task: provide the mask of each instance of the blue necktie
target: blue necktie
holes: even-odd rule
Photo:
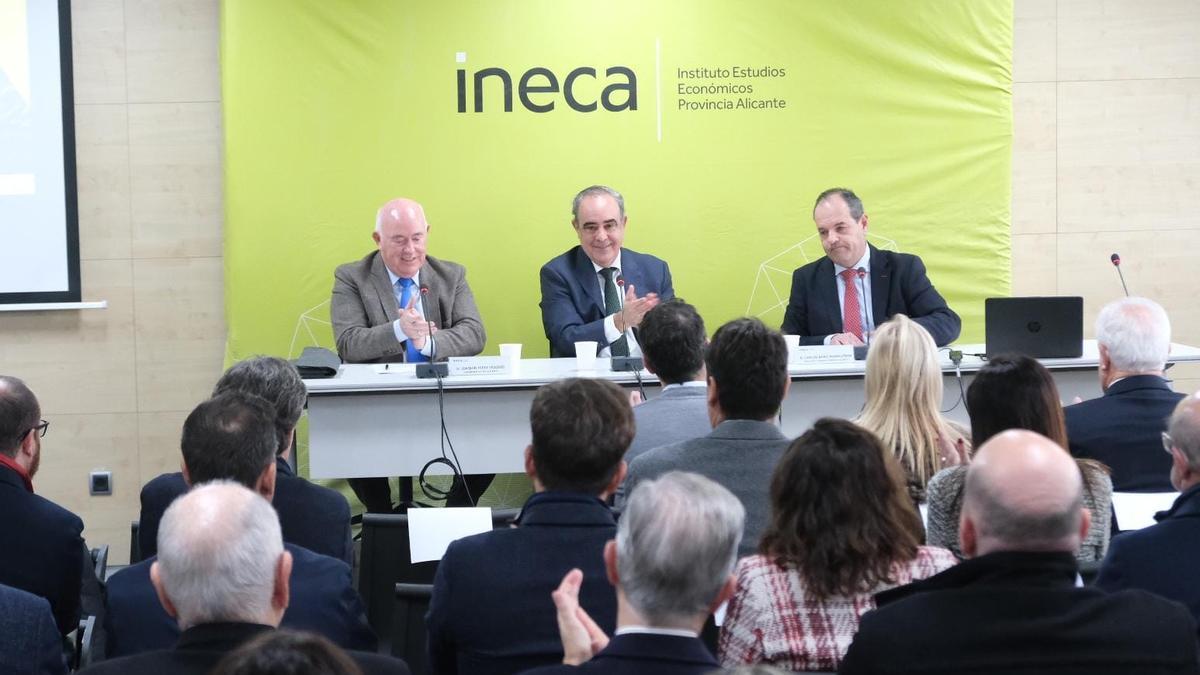
[[[400,302],[400,310],[403,312],[408,306],[414,296],[418,291],[412,278],[399,278],[397,282],[401,287],[402,291]],[[419,348],[414,345],[413,340],[406,340],[406,362],[416,363],[429,361],[428,357],[422,354]]]

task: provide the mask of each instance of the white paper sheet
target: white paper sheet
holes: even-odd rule
[[[1157,512],[1169,509],[1179,494],[1178,492],[1152,493],[1138,493],[1114,492],[1112,496],[1112,502],[1119,528],[1123,531],[1140,529],[1155,524],[1154,516]]]
[[[492,530],[492,516],[490,508],[453,507],[455,508],[417,508],[408,510],[409,524],[410,554],[413,563],[440,560],[451,542],[457,539]]]

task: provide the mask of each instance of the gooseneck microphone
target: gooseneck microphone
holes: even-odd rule
[[[867,273],[864,268],[860,267],[856,269],[856,276],[860,299],[866,320],[866,325],[863,326],[863,337],[865,345],[869,347],[870,339],[870,334],[873,330],[874,326],[871,305],[865,293],[865,280]]]
[[[426,311],[426,301],[428,297],[429,290],[428,286],[422,284],[419,289],[421,297],[421,312],[429,330],[429,334],[428,339],[430,343],[430,361],[436,361],[436,344],[434,340],[432,323],[429,320]]]
[[[1109,257],[1112,264],[1117,270],[1124,292],[1126,297],[1129,297],[1129,292],[1120,267],[1121,260],[1119,254],[1114,253]]]

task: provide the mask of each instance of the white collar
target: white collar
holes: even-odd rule
[[[389,277],[392,286],[395,287],[396,284],[401,277],[393,273],[385,264],[385,269]],[[412,277],[414,284],[417,288],[420,288],[420,282],[419,278],[420,272],[419,270]]]
[[[862,268],[869,276],[870,270],[870,248],[869,245],[860,259],[853,267],[847,268],[835,263],[834,262],[835,271],[835,275],[839,275],[847,269],[855,269]]]
[[[622,253],[619,249],[617,256],[609,266],[603,267],[597,264],[589,258],[589,259],[596,273],[599,274],[608,267],[613,267],[617,269],[619,277],[622,270],[621,261],[622,257]]]
[[[695,380],[691,381],[670,384],[663,386],[661,391],[664,393],[669,390],[676,388],[680,388],[684,387],[691,388],[703,388],[707,386],[706,381],[698,381]]]
[[[659,628],[634,625],[616,628],[615,635],[636,634],[662,635],[667,636],[695,638],[700,637],[696,632],[684,629]]]

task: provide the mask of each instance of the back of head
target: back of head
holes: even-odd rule
[[[624,390],[614,383],[596,379],[570,378],[543,385],[537,392],[531,407],[532,454],[539,480],[547,490],[580,492],[595,495],[600,494],[611,482],[634,436],[635,428],[632,410]]]
[[[991,357],[977,373],[967,391],[967,408],[971,423],[973,447],[978,448],[992,436],[1009,429],[1024,429],[1038,433],[1066,448],[1068,444],[1065,422],[1058,390],[1049,371],[1036,360],[1022,354],[1004,354]]]
[[[194,485],[214,480],[232,480],[252,489],[267,466],[273,464],[278,441],[276,433],[275,416],[267,401],[259,397],[229,390],[199,404],[185,420],[181,442],[182,453],[190,482]]]
[[[726,323],[717,330],[707,348],[705,358],[708,376],[716,383],[718,402],[726,419],[766,420],[776,415],[786,393],[788,378],[788,352],[786,343],[779,332],[768,328],[756,318],[740,318]]]
[[[25,435],[39,424],[40,416],[40,406],[35,396],[22,380],[16,377],[0,375],[0,452],[9,457],[14,457]]]
[[[639,483],[630,497],[618,525],[617,540],[617,563],[621,589],[634,609],[652,626],[673,626],[684,625],[706,615],[733,569],[744,526],[745,511],[738,499],[723,486],[694,473],[670,472],[657,479]]]
[[[1105,348],[1115,369],[1128,373],[1157,372],[1163,370],[1168,356],[1171,338],[1171,328],[1169,319],[1164,309],[1154,301],[1139,297],[1130,297],[1117,300],[1104,306],[1098,315],[1095,324],[1096,341]]]
[[[261,397],[273,406],[276,416],[275,423],[278,440],[278,452],[282,453],[290,447],[292,432],[302,415],[307,398],[307,390],[295,366],[288,361],[275,357],[261,356],[242,361],[229,368],[218,381],[213,390],[214,396],[231,390]]]
[[[638,336],[638,340],[645,358],[663,384],[675,384],[694,380],[704,366],[704,348],[706,333],[703,320],[693,306],[679,299],[658,304],[643,317]]]
[[[942,374],[938,361],[936,344],[926,329],[903,314],[898,314],[883,324],[874,335],[867,359],[865,375],[866,402],[857,423],[875,433],[887,448],[896,454],[914,482],[923,487],[940,467],[937,438],[944,430],[939,408],[943,397]]]
[[[242,486],[228,481],[215,481],[198,487],[175,500],[163,515],[158,532],[158,572],[163,590],[177,611],[180,628],[186,629],[194,625],[218,622],[241,622],[264,623],[271,614],[271,600],[277,566],[284,549],[279,521],[275,511],[265,499]]]
[[[340,648],[321,635],[304,632],[285,630],[276,630],[261,635],[226,655],[213,670],[213,675],[360,675],[362,671],[354,661]]]
[[[963,532],[973,529],[978,543],[968,554],[977,555],[1000,551],[1054,551],[1075,553],[1080,545],[1083,514],[1083,480],[1077,464],[1063,448],[1046,437],[1027,430],[1010,430],[996,435],[979,448],[967,472],[963,500]]]
[[[1188,461],[1188,465],[1193,471],[1200,472],[1200,394],[1194,394],[1183,399],[1178,403],[1169,420],[1167,433],[1170,437],[1172,446],[1179,449],[1184,455]]]
[[[818,598],[861,593],[890,580],[893,564],[913,559],[923,535],[920,519],[905,489],[903,471],[896,460],[870,432],[842,419],[823,418],[790,445],[774,471],[770,485],[771,521],[763,536],[760,551],[776,560],[778,564],[795,567],[804,579],[806,589]]]

